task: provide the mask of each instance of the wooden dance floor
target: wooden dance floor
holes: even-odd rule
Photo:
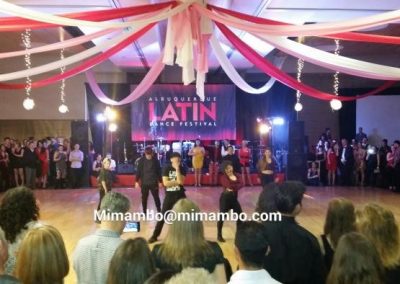
[[[71,260],[72,253],[78,240],[83,237],[94,232],[97,226],[93,221],[93,210],[97,206],[98,198],[97,188],[73,190],[35,190],[35,194],[40,203],[41,222],[53,225],[61,231]],[[393,211],[397,219],[400,220],[400,194],[395,194],[383,189],[374,188],[320,187],[309,187],[303,202],[303,210],[298,218],[299,223],[316,235],[321,235],[328,202],[333,197],[345,197],[353,201],[356,206],[371,202],[378,202]],[[218,204],[221,187],[205,187],[198,189],[187,187],[187,196],[198,204],[203,212],[218,212]],[[233,241],[235,230],[235,222],[225,222],[223,234],[227,242],[220,245],[224,253],[235,269],[237,264],[233,250]],[[245,187],[240,191],[239,199],[243,209],[246,213],[253,213],[261,187],[251,187]],[[141,211],[141,196],[139,190],[131,188],[113,189],[130,197],[132,204],[132,210]],[[127,233],[123,234],[123,239],[139,237],[149,238],[156,223],[151,222],[141,222],[141,232],[135,233]],[[216,240],[217,231],[215,222],[204,222],[206,239]],[[71,262],[71,269],[65,283],[77,283]],[[148,202],[149,209],[155,210],[153,198],[150,194]],[[165,235],[169,225],[165,225],[160,239],[161,241]],[[163,191],[161,197],[162,201],[164,197]]]

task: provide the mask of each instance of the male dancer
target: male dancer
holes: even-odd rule
[[[162,178],[163,184],[166,188],[166,192],[165,197],[162,208],[161,213],[164,214],[169,210],[171,210],[177,201],[183,198],[186,198],[185,191],[183,186],[185,178],[186,173],[184,169],[181,165],[181,156],[178,152],[173,152],[170,157],[171,164],[164,167],[162,173]],[[164,224],[164,220],[162,220],[157,222],[155,229],[152,236],[148,241],[150,244],[156,242],[159,235],[161,234],[162,228]]]
[[[159,183],[161,184],[162,180],[161,175],[161,169],[160,164],[151,147],[146,147],[144,157],[141,158],[138,163],[136,177],[135,188],[139,188],[139,184],[141,184],[142,204],[143,212],[146,213],[148,196],[150,191],[154,199],[155,204],[158,212],[162,211],[161,210],[161,205],[159,195]]]

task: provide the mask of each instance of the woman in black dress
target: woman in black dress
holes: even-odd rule
[[[221,184],[223,187],[223,191],[221,194],[219,202],[220,206],[220,212],[225,213],[232,209],[235,213],[239,214],[243,211],[238,201],[238,191],[242,188],[243,184],[238,173],[235,173],[232,165],[229,161],[225,161],[222,165],[223,176],[221,178]],[[223,221],[219,219],[217,223],[218,237],[218,241],[225,242],[224,238],[222,237],[222,233]]]
[[[98,177],[99,195],[100,195],[99,202],[97,210],[101,210],[100,209],[101,202],[106,193],[110,192],[112,188],[112,177],[110,169],[111,161],[111,160],[107,158],[103,160],[102,165],[102,169],[101,169]]]
[[[275,159],[272,155],[271,149],[267,148],[264,153],[264,154],[257,164],[257,168],[260,176],[261,184],[263,187],[268,184],[274,182],[274,178],[277,168],[277,164]]]
[[[15,146],[12,150],[12,155],[11,159],[12,163],[12,166],[14,170],[15,183],[16,187],[21,186],[23,186],[25,182],[24,177],[24,164],[23,162],[24,150],[21,146],[21,143],[17,142]]]

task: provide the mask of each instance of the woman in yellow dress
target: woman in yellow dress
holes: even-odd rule
[[[201,187],[201,178],[203,165],[205,153],[205,150],[203,146],[201,146],[201,142],[198,138],[195,143],[195,145],[190,151],[187,155],[192,156],[192,165],[194,170],[195,178],[195,186]]]

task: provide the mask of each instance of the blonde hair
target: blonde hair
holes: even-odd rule
[[[355,230],[355,209],[353,204],[350,200],[343,198],[334,198],[329,202],[328,209],[325,221],[324,230],[324,234],[329,236],[332,243],[333,248],[336,247],[340,237],[344,234]]]
[[[176,220],[170,225],[164,244],[160,250],[160,256],[174,267],[178,269],[193,266],[196,262],[200,262],[213,252],[209,244],[205,239],[203,225],[202,221],[196,221],[192,219],[186,218],[186,220]],[[174,206],[172,210],[178,213],[192,213],[200,212],[199,207],[193,202],[187,199],[180,199]]]
[[[69,263],[63,239],[61,235],[57,229],[51,226],[46,225],[30,230],[26,235],[22,242],[17,257],[16,271],[16,276],[23,284],[34,284],[38,283],[45,284],[50,284],[63,283],[63,279],[69,273]]]
[[[361,210],[357,210],[356,215],[357,220],[356,224],[358,231],[365,235],[376,247],[385,268],[392,268],[400,264],[400,247],[399,230],[398,225],[392,212],[375,203],[371,203],[364,206]]]
[[[211,274],[206,270],[202,268],[186,268],[166,282],[166,284],[203,284],[216,283],[215,280]]]

